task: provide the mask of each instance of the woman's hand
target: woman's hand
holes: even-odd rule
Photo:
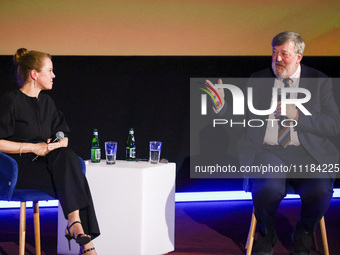
[[[51,143],[51,139],[48,139],[47,144],[47,148],[48,152],[49,152],[62,147],[67,147],[68,143],[68,138],[62,138],[64,139],[57,141],[59,142],[55,142]]]
[[[35,154],[39,156],[44,156],[49,152],[48,148],[48,144],[43,142],[42,143],[38,143],[34,144],[33,143],[32,152]]]
[[[48,139],[46,143],[45,142],[37,143],[28,143],[14,142],[1,139],[0,140],[0,151],[5,153],[12,154],[16,154],[16,153],[21,155],[23,153],[33,153],[37,155],[38,156],[44,156],[50,152],[51,151],[55,149],[68,146],[68,138],[66,137],[61,140],[55,143],[51,143],[51,139]]]

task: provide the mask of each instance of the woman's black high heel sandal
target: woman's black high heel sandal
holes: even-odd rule
[[[82,246],[90,242],[91,241],[91,237],[84,234],[78,234],[78,236],[76,238],[72,235],[71,234],[70,230],[73,225],[77,223],[81,224],[81,222],[80,221],[76,221],[71,224],[71,225],[66,227],[67,234],[65,234],[66,239],[67,238],[69,246],[69,250],[71,250],[71,245],[70,241],[73,239],[75,239],[78,244]]]

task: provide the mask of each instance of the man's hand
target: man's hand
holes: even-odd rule
[[[206,87],[213,96],[215,101],[214,103],[214,107],[216,111],[219,111],[223,106],[225,101],[225,97],[224,90],[223,88],[216,88],[214,84],[211,81],[207,80],[205,85]],[[218,84],[222,84],[222,80],[220,78],[218,81]],[[216,105],[215,103],[216,101]]]
[[[282,115],[283,116],[287,117],[289,119],[293,119],[297,121],[298,121],[299,115],[299,113],[295,105],[291,104],[287,104],[286,107],[286,115]],[[279,101],[275,113],[274,113],[276,118],[279,118],[281,115],[281,105],[281,101]]]

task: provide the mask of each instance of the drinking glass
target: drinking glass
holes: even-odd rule
[[[152,164],[158,164],[160,160],[160,156],[161,152],[162,142],[156,141],[150,141],[149,144],[149,162]]]
[[[105,143],[105,147],[106,159],[106,163],[109,165],[115,164],[116,162],[117,144],[117,142],[112,141],[108,141],[106,142]]]

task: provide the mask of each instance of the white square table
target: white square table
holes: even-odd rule
[[[107,165],[105,159],[98,163],[92,163],[86,160],[86,175],[90,188],[101,233],[102,234],[93,241],[98,254],[103,255],[110,255],[114,254],[125,255],[154,255],[165,254],[174,250],[175,193],[175,183],[176,167],[175,163],[167,163],[151,164],[147,162],[132,162],[117,160],[115,165]],[[78,254],[79,250],[79,246],[72,240],[72,249],[70,253],[67,241],[65,237],[65,229],[67,222],[64,218],[62,210],[59,204],[58,221],[58,254]]]

